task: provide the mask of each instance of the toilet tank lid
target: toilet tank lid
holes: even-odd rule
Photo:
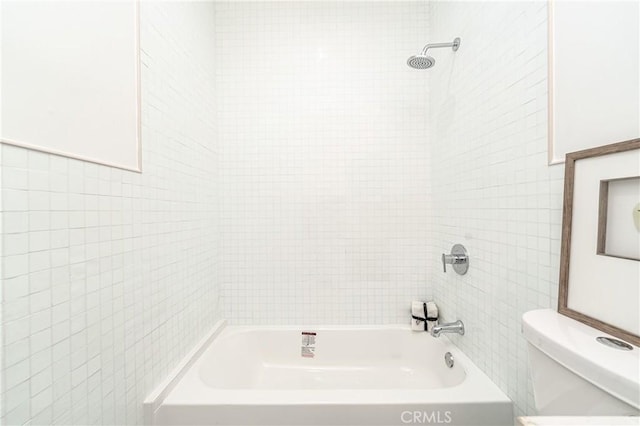
[[[628,351],[611,348],[596,341],[597,337],[603,336],[608,337],[612,336],[563,315],[551,309],[542,309],[526,312],[522,318],[522,331],[526,339],[534,346],[560,364],[612,395],[635,407],[640,409],[640,348],[632,345],[633,350]]]

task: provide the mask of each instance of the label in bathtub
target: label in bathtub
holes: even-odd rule
[[[316,332],[305,332],[307,331],[301,333],[301,357],[314,358],[315,354]]]

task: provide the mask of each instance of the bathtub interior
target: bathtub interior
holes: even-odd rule
[[[343,330],[310,328],[315,334],[314,357],[306,357],[301,354],[302,334],[307,328],[283,329],[254,329],[236,328],[226,330],[216,339],[198,367],[199,378],[209,387],[219,389],[430,389],[456,386],[464,381],[466,374],[464,369],[459,363],[450,368],[445,363],[446,346],[424,333],[414,333],[404,330]]]

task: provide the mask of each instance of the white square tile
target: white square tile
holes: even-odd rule
[[[5,359],[18,366],[30,359],[36,372],[17,369],[3,395],[4,423],[142,423],[141,399],[219,317],[228,317],[233,323],[336,324],[407,323],[409,301],[435,296],[445,319],[462,318],[473,332],[456,343],[515,400],[519,414],[533,406],[523,341],[517,327],[523,310],[556,304],[562,197],[562,166],[546,167],[546,5],[535,2],[498,3],[420,2],[171,3],[142,2],[143,174],[138,174],[5,145],[1,147],[2,180],[3,276]],[[463,37],[459,52],[438,52],[437,66],[427,71],[410,70],[404,62],[427,42],[452,38]],[[472,252],[472,268],[466,277],[442,273],[438,255],[460,241]],[[486,353],[487,340],[497,350]]]

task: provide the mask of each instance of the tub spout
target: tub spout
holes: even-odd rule
[[[464,335],[465,330],[463,322],[460,320],[452,323],[443,324],[435,326],[431,330],[431,335],[436,338],[440,336],[440,334],[445,333],[457,333],[461,335]]]

